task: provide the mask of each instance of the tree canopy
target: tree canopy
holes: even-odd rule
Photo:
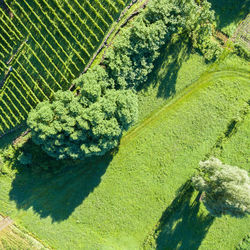
[[[205,55],[209,49],[209,58],[213,56],[207,43],[212,34],[212,23],[214,16],[209,3],[205,0],[199,2],[192,0],[161,0],[149,2],[147,8],[140,13],[131,26],[124,28],[108,50],[102,66],[98,65],[89,70],[78,78],[73,81],[80,89],[80,95],[76,97],[68,91],[56,93],[54,102],[43,102],[30,112],[27,123],[31,129],[33,141],[44,149],[50,155],[58,159],[71,158],[75,159],[87,157],[93,155],[102,155],[118,145],[122,132],[130,127],[136,119],[138,111],[136,89],[144,83],[153,69],[155,60],[159,57],[162,46],[168,42],[174,33],[189,41]]]
[[[109,77],[113,79],[117,88],[136,88],[146,81],[148,74],[154,69],[154,62],[160,54],[161,47],[169,41],[174,33],[178,34],[181,39],[189,41],[192,46],[203,54],[206,59],[210,60],[218,56],[221,50],[219,44],[212,39],[214,29],[213,25],[214,19],[214,13],[211,9],[211,4],[205,0],[199,3],[193,0],[186,0],[182,1],[174,0],[162,0],[158,1],[150,1],[147,7],[133,23],[130,27],[124,29],[108,51],[104,63],[106,67]]]
[[[135,94],[130,90],[124,90],[116,91],[111,89],[102,94],[96,94],[97,101],[93,102],[89,101],[85,96],[75,97],[72,92],[68,91],[63,92],[59,91],[55,94],[55,98],[52,103],[47,101],[38,104],[36,108],[30,112],[27,123],[31,130],[33,143],[41,145],[44,151],[48,153],[49,155],[58,159],[67,159],[65,158],[79,159],[96,155],[102,155],[118,145],[123,130],[127,129],[135,121],[137,113],[137,99]],[[89,92],[86,92],[86,96],[89,96]],[[91,95],[90,99],[94,98]]]
[[[250,179],[246,171],[237,167],[224,164],[219,160],[215,158],[212,158],[208,160],[200,163],[199,174],[192,178],[193,185],[198,191],[206,193],[202,200],[208,210],[212,215],[216,216],[220,216],[224,214],[228,214],[232,216],[240,217],[250,213]]]

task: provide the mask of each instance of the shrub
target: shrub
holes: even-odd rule
[[[250,179],[248,175],[247,171],[241,169],[237,167],[232,166],[223,164],[221,161],[215,158],[212,158],[208,160],[200,163],[200,167],[198,175],[192,178],[193,185],[198,191],[203,192],[205,195],[202,200],[210,213],[215,216],[220,216],[224,214],[229,214],[232,216],[240,217],[246,214],[250,213]]]
[[[153,64],[155,60],[159,55],[159,49],[170,39],[172,34],[177,30],[178,19],[178,15],[180,11],[172,1],[163,0],[161,1],[153,1],[149,3],[146,11],[145,11],[133,22],[133,26],[126,28],[123,32],[115,41],[112,47],[108,51],[104,63],[110,78],[114,79],[117,88],[135,88],[147,80],[147,76],[152,70],[154,66]]]
[[[211,10],[211,4],[207,1],[199,1],[197,4],[196,1],[191,0],[187,0],[182,2],[183,16],[185,16],[185,20],[182,25],[183,29],[183,34],[186,34],[189,38],[191,42],[193,47],[199,50],[208,61],[216,59],[220,55],[222,51],[220,44],[213,38],[215,28],[214,27],[214,23],[215,19],[214,15],[214,11]]]
[[[237,42],[234,46],[234,51],[238,56],[243,58],[248,61],[250,61],[250,53],[248,49],[244,48],[244,46],[243,46],[238,43]]]

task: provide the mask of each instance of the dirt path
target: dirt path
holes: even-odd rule
[[[9,225],[13,224],[13,219],[12,221],[10,217],[5,217],[7,218],[3,218],[0,222],[0,232],[4,229],[8,227]]]
[[[222,40],[225,45],[228,40],[229,39],[226,35],[219,31],[216,31],[216,34],[217,38],[221,40],[221,42]]]
[[[14,221],[9,217],[4,217],[0,215],[0,249],[28,249],[41,250],[41,249],[45,250],[49,250],[49,248],[47,247],[42,243],[38,241],[35,237],[24,232],[14,225]],[[7,240],[7,246],[2,244],[5,240],[5,243]]]

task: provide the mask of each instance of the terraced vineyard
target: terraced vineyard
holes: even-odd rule
[[[24,1],[20,0],[14,1],[5,1],[6,4],[4,8],[0,8],[0,118],[0,136],[9,130],[22,123],[25,119],[30,109],[42,100],[51,98],[56,90],[67,89],[70,85],[71,81],[81,73],[95,51],[102,41],[110,26],[116,19],[129,0],[42,0]]]
[[[241,22],[241,23],[237,29],[233,37],[233,40],[238,43],[242,46],[249,50],[250,46],[250,32],[249,34],[250,28],[250,15],[249,13],[245,20]]]

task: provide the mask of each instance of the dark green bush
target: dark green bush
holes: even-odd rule
[[[118,91],[111,89],[104,91],[97,91],[93,98],[90,92],[93,94],[92,90],[89,91],[85,88],[82,96],[78,97],[74,96],[72,92],[68,91],[63,92],[59,90],[55,95],[55,99],[52,103],[45,101],[37,105],[36,109],[32,110],[29,114],[27,123],[31,130],[32,135],[32,139],[35,144],[40,145],[46,153],[57,159],[65,159],[69,158],[76,159],[80,159],[91,156],[102,155],[118,145],[123,130],[126,129],[135,121],[137,113],[137,96],[130,90],[122,90]]]
[[[243,58],[248,61],[250,61],[250,54],[249,50],[248,50],[241,45],[239,44],[235,44],[234,46],[234,50],[237,55]]]

